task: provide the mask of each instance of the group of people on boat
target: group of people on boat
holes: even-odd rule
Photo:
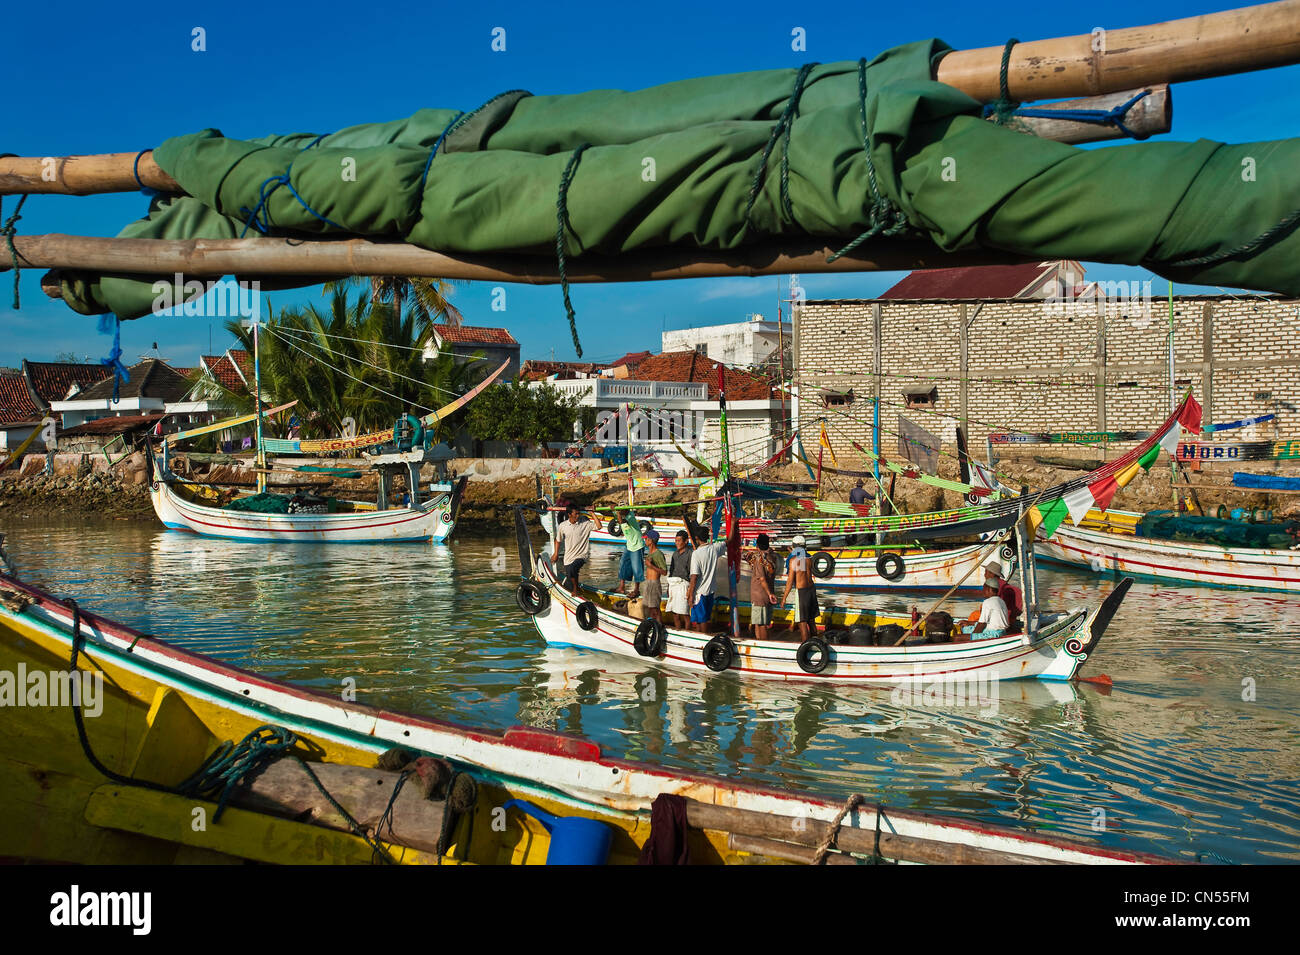
[[[651,525],[644,528],[631,508],[617,511],[616,522],[624,537],[616,593],[639,602],[643,614],[679,629],[707,632],[711,629],[719,565],[724,566],[727,542],[722,536],[712,541],[708,528],[691,523],[693,534],[678,530],[671,553],[659,547],[660,535]],[[819,634],[816,622],[820,612],[811,560],[803,535],[794,536],[785,563],[785,588],[778,597],[776,583],[780,564],[767,534],[762,534],[741,554],[749,569],[750,630],[756,640],[774,637],[773,612],[775,607],[793,604],[793,624],[801,643]],[[1008,633],[1019,610],[1019,593],[1003,579],[997,555],[985,561],[981,606],[964,621],[950,630],[948,638],[955,642],[992,639]],[[597,524],[570,501],[556,527],[551,562],[560,569],[561,585],[577,596],[581,570],[589,559],[591,534]],[[914,607],[913,626],[919,633],[922,626]],[[732,529],[739,547],[738,523]]]

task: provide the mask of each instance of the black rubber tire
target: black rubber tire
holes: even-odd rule
[[[608,534],[612,536],[618,536],[621,532],[619,523],[615,519],[611,519],[606,529]]]
[[[830,648],[826,641],[818,637],[814,637],[801,643],[796,654],[796,661],[802,670],[808,673],[819,673],[826,669],[831,661],[831,653]]]
[[[851,645],[860,646],[870,646],[874,645],[875,632],[875,627],[868,625],[854,625],[849,629],[850,641]]]
[[[523,580],[516,589],[516,600],[520,609],[527,614],[534,615],[544,612],[549,607],[551,599],[548,591],[533,581],[529,580]]]
[[[902,579],[905,574],[905,564],[901,555],[891,552],[881,553],[877,559],[875,567],[877,573],[882,579],[893,582]]]
[[[653,618],[645,618],[638,626],[634,636],[633,644],[634,648],[639,655],[649,657],[662,656],[666,650],[666,630],[661,622]]]
[[[703,660],[708,668],[714,672],[723,672],[731,666],[735,658],[735,645],[728,636],[720,634],[713,637],[703,648]]]
[[[811,569],[814,576],[824,579],[830,577],[834,574],[835,566],[835,559],[831,554],[825,551],[819,551],[813,555],[811,562]]]
[[[596,605],[591,601],[585,601],[576,608],[575,615],[580,628],[586,631],[592,631],[596,629],[598,625],[598,610]]]
[[[640,522],[639,527],[640,532],[643,537],[647,536],[652,527],[651,523],[644,520]]]

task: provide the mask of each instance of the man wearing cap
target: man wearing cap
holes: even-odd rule
[[[629,596],[632,600],[640,596],[640,583],[645,579],[644,566],[644,553],[645,543],[639,528],[639,521],[629,508],[618,512],[619,519],[625,539],[625,548],[620,563],[618,593],[623,595],[626,583],[632,583],[632,589]]]
[[[802,535],[797,535],[791,540],[794,546],[787,561],[787,585],[779,603],[786,604],[792,588],[796,591],[795,610],[794,618],[800,633],[802,643],[815,635],[815,620],[819,613],[814,582],[811,570],[811,563],[805,546],[806,542]]]
[[[641,590],[643,603],[647,616],[657,620],[661,619],[662,584],[661,579],[669,572],[664,552],[657,547],[660,534],[652,527],[644,535],[645,545],[645,557],[644,562],[645,580]]]
[[[755,639],[766,639],[772,620],[772,606],[778,602],[774,589],[776,569],[776,560],[769,548],[769,539],[767,534],[759,534],[756,540],[756,550],[752,552],[748,558],[751,572],[750,593],[751,612],[750,619]]]

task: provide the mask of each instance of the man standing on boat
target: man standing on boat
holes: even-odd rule
[[[751,577],[750,595],[751,609],[750,619],[755,639],[767,639],[772,620],[772,607],[779,601],[774,591],[774,586],[777,567],[775,556],[769,549],[769,537],[765,534],[760,534],[756,539],[756,550],[752,552],[749,558]]]
[[[865,505],[871,503],[872,499],[870,495],[864,490],[864,481],[859,478],[855,483],[854,488],[850,491],[849,500],[851,504],[858,505]]]
[[[689,535],[683,529],[675,534],[676,548],[671,558],[669,572],[667,579],[668,597],[667,609],[674,627],[686,630],[690,611],[689,594],[692,552]]]
[[[780,602],[783,606],[787,602],[792,588],[796,591],[794,620],[798,627],[801,642],[806,641],[816,634],[815,621],[819,613],[816,597],[814,579],[811,572],[811,562],[805,547],[806,541],[802,535],[796,535],[792,541],[794,546],[787,563],[787,583]]]
[[[706,632],[711,620],[715,595],[716,576],[719,557],[726,553],[726,540],[708,541],[709,533],[705,528],[696,526],[696,545],[691,558],[688,597],[691,629],[700,632]]]
[[[647,616],[657,620],[661,620],[662,580],[668,572],[667,563],[663,551],[658,548],[657,543],[660,535],[652,526],[645,535],[644,569],[646,578],[642,590],[643,605]]]
[[[592,521],[581,515],[576,504],[569,502],[566,507],[565,520],[558,523],[552,559],[553,564],[559,565],[561,544],[563,544],[564,558],[562,583],[572,594],[577,595],[579,571],[588,559],[590,536],[594,526]]]
[[[620,563],[618,593],[623,594],[627,583],[633,584],[629,599],[635,599],[640,596],[640,583],[645,580],[644,567],[644,553],[645,543],[639,528],[639,522],[632,510],[628,509],[618,512],[625,539],[625,549]]]

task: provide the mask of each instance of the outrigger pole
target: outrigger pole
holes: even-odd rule
[[[724,366],[719,362],[718,369],[720,446],[719,487],[722,494],[723,515],[722,530],[727,551],[731,627],[733,640],[740,640],[738,605],[739,546],[732,546],[732,530],[738,525],[739,517],[737,513],[731,485],[728,430],[726,410]]]

